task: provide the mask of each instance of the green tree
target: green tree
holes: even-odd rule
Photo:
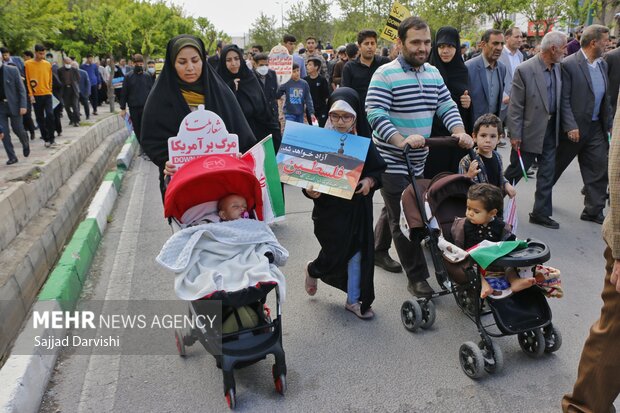
[[[288,12],[288,25],[287,32],[296,36],[300,41],[304,41],[308,36],[313,36],[324,42],[332,39],[334,31],[333,19],[331,15],[330,6],[331,3],[327,0],[308,0],[307,3],[303,2],[295,3]]]
[[[251,26],[249,33],[252,44],[258,44],[263,46],[266,51],[270,50],[274,46],[278,44],[281,38],[281,32],[278,28],[276,16],[268,16],[262,12],[261,13]]]
[[[230,42],[231,38],[227,34],[222,31],[218,31],[215,27],[207,18],[203,17],[199,17],[195,19],[197,35],[202,38],[203,42],[205,43],[205,47],[209,56],[215,52],[217,40],[222,40],[226,42]]]
[[[536,38],[538,41],[539,35],[539,31],[543,33],[543,35],[550,31],[557,18],[566,6],[564,0],[531,0],[527,3],[524,3],[523,9],[521,10],[533,24]]]
[[[70,23],[70,14],[67,10],[67,0],[3,0],[4,5],[0,5],[0,42],[15,54],[20,54],[24,50],[31,47],[35,43],[44,43],[49,45],[50,41],[60,32],[60,28]]]

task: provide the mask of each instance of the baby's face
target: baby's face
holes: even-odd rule
[[[246,200],[242,197],[238,195],[228,195],[221,203],[221,208],[219,212],[220,218],[224,221],[229,221],[238,219],[243,217],[247,210],[247,204]]]
[[[494,209],[490,211],[487,211],[483,203],[479,200],[475,200],[467,199],[466,217],[472,224],[479,225],[485,225],[492,221],[498,211]]]

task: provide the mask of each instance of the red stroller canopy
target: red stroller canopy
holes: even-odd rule
[[[263,220],[263,204],[260,183],[254,174],[252,166],[245,161],[229,155],[208,155],[188,162],[175,173],[166,190],[164,201],[164,213],[167,218],[172,217],[180,221],[182,216],[189,208],[206,202],[217,201],[230,194],[238,194],[246,199],[249,211],[255,210],[257,219]]]

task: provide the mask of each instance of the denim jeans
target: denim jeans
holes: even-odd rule
[[[347,301],[350,305],[358,302],[360,297],[361,291],[361,253],[359,250],[349,261],[347,270],[348,274],[347,293]]]
[[[285,119],[299,123],[304,123],[304,114],[285,114]]]

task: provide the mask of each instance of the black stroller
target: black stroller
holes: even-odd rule
[[[236,318],[237,331],[226,333],[203,328],[198,322],[186,331],[176,330],[175,335],[176,345],[180,356],[186,357],[186,347],[199,341],[210,354],[214,355],[217,367],[222,369],[225,396],[228,406],[233,410],[236,405],[236,392],[234,374],[234,369],[248,366],[266,358],[270,354],[274,355],[275,363],[272,367],[272,374],[276,391],[283,395],[286,390],[286,368],[285,355],[282,345],[282,329],[280,295],[276,283],[265,282],[247,287],[237,291],[217,291],[201,299],[189,302],[189,315],[192,319],[209,314],[209,308],[213,309],[213,300],[221,301],[223,315]],[[199,216],[210,217],[217,209],[217,200],[234,193],[244,197],[254,218],[261,220],[263,206],[260,183],[254,175],[251,168],[242,160],[226,155],[210,155],[188,162],[178,171],[167,187],[164,204],[165,214],[169,219],[174,232],[179,231],[188,219],[189,214],[193,214],[191,221],[200,221]],[[251,327],[247,327],[239,314],[242,307],[251,309],[258,321]],[[276,308],[272,318],[271,310],[266,306],[266,297],[274,289],[276,296]]]
[[[481,340],[477,343],[469,341],[461,345],[459,355],[461,366],[466,375],[474,379],[482,377],[485,371],[491,374],[499,372],[503,366],[503,357],[501,349],[491,338],[517,334],[521,349],[529,356],[536,358],[559,349],[562,342],[560,333],[551,323],[552,314],[542,289],[536,286],[531,287],[501,299],[480,300],[481,284],[481,275],[475,268],[473,261],[467,254],[461,262],[452,262],[447,257],[454,256],[455,247],[451,238],[451,228],[454,218],[465,216],[467,192],[473,181],[464,175],[448,174],[439,175],[432,180],[417,180],[411,175],[412,167],[406,155],[411,183],[403,193],[401,200],[401,227],[410,240],[421,240],[429,248],[435,271],[436,279],[442,290],[429,297],[406,300],[401,307],[401,319],[405,328],[413,333],[420,328],[427,329],[433,325],[436,316],[435,307],[431,299],[452,293],[458,305],[469,318],[476,324]],[[543,242],[527,239],[527,247],[516,250],[494,261],[492,265],[503,267],[530,267],[550,260],[550,250]],[[459,141],[455,138],[432,138],[427,140],[427,146],[440,145],[454,145]]]

